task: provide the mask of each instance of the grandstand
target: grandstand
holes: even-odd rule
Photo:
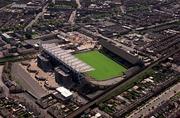
[[[72,70],[79,73],[83,73],[94,70],[94,68],[93,68],[87,64],[77,58],[70,53],[73,51],[69,50],[65,50],[61,48],[61,45],[49,44],[43,44],[42,47],[44,51],[48,54],[53,57],[67,67]]]

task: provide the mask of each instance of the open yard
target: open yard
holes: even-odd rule
[[[74,55],[78,58],[94,68],[95,70],[88,72],[87,73],[89,76],[97,80],[105,80],[110,79],[114,77],[121,76],[122,76],[124,71],[125,73],[127,69],[122,66],[114,61],[108,57],[104,55],[98,51],[91,51],[89,52],[81,53]]]

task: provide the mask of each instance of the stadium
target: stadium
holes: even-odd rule
[[[84,49],[83,44],[81,49],[83,49],[84,50],[80,50],[80,48],[72,48],[68,45],[66,46],[59,44],[43,44],[42,46],[42,50],[40,55],[38,55],[37,62],[39,67],[45,71],[53,71],[55,74],[55,80],[62,85],[68,88],[71,88],[75,84],[84,85],[88,84],[98,86],[105,87],[113,85],[132,75],[137,72],[142,62],[138,58],[133,56],[129,54],[125,51],[104,40],[99,39],[98,43],[97,45],[101,47],[88,49]]]

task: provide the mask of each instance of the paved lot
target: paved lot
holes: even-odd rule
[[[3,89],[4,94],[7,96],[9,96],[9,88],[4,84],[2,80],[2,76],[3,66],[0,66],[0,85]]]
[[[46,79],[47,82],[48,80],[49,87],[54,88],[60,87],[59,86],[55,80],[55,76],[54,73],[49,72],[47,73],[43,71],[43,70],[38,67],[36,61],[38,60],[34,59],[31,59],[33,60],[29,60],[28,63],[31,65],[28,67],[21,64],[20,65],[26,72],[27,73],[31,76],[32,80],[33,78],[35,82],[36,81],[42,88],[50,93],[52,92],[51,90],[47,89],[48,88],[43,85],[45,85],[45,81],[38,81],[35,76],[36,76],[36,74],[39,76],[40,76]],[[37,71],[38,73],[29,73],[29,70],[28,72],[27,68],[32,69]]]
[[[12,66],[12,73],[15,77],[16,81],[20,83],[22,86],[24,88],[30,92],[35,96],[38,98],[40,98],[45,95],[48,94],[33,78],[29,75],[30,74],[26,72],[19,64],[20,63],[14,63]]]
[[[175,91],[177,92],[175,93],[180,92],[180,83],[179,83],[175,85],[169,89],[164,92],[160,95],[156,97],[151,100],[145,105],[137,110],[136,110],[127,118],[138,118],[143,117],[147,115],[151,112],[153,111],[153,109],[157,108],[163,101],[167,101],[168,100],[175,95],[175,94],[174,90]]]
[[[4,84],[2,81],[2,74],[3,66],[0,66],[0,86],[3,86]]]

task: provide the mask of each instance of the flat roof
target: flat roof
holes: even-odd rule
[[[63,97],[68,97],[72,96],[72,94],[74,93],[70,92],[71,91],[63,87],[59,87],[55,89],[57,90],[55,91],[59,91],[57,92],[61,93],[61,95],[65,96]]]
[[[8,38],[8,39],[12,37],[6,33],[1,34],[6,38]]]

